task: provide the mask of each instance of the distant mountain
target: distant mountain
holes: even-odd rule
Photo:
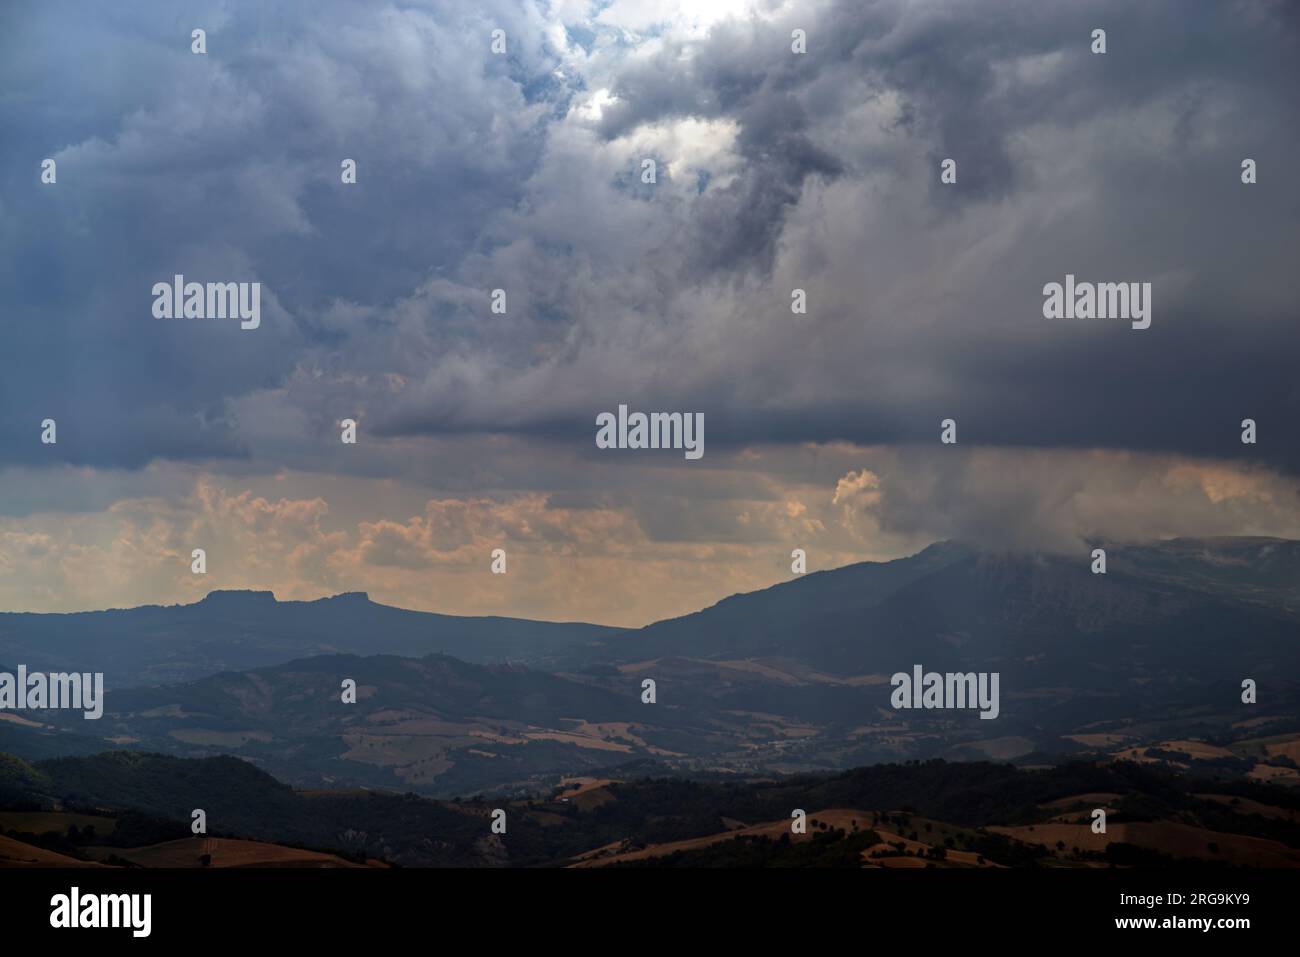
[[[1153,581],[1164,581],[1282,610],[1292,614],[1300,614],[1300,542],[1282,539],[1255,537],[1221,537],[1209,539],[1175,539],[1152,544],[1135,544],[1112,550],[1111,569]]]
[[[1121,690],[1136,680],[1167,684],[1230,682],[1265,674],[1294,683],[1300,681],[1300,542],[1261,538],[1174,541],[1108,549],[1108,574],[1092,574],[1088,551],[1076,556],[986,553],[960,544],[940,543],[910,557],[887,563],[863,563],[808,575],[757,592],[733,596],[703,611],[613,635],[596,648],[571,652],[569,663],[628,663],[675,657],[709,660],[770,659],[837,676],[889,675],[922,663],[928,670],[1001,670],[1009,688],[1054,684],[1075,689]]]
[[[411,622],[487,628],[487,619],[449,619],[384,608],[355,595],[311,603],[278,602],[263,593],[222,594],[180,609],[138,609],[137,623],[168,612],[189,623],[176,640],[185,668],[200,671],[228,658],[282,655],[302,643],[417,648],[420,656],[328,654],[229,671],[163,687],[107,687],[104,718],[86,722],[77,711],[0,715],[0,748],[32,760],[128,746],[192,758],[224,753],[242,756],[295,786],[363,785],[439,795],[535,790],[567,773],[604,774],[646,759],[680,771],[803,772],[930,757],[1050,763],[1066,755],[1124,753],[1142,760],[1209,763],[1228,773],[1300,782],[1295,741],[1300,730],[1300,543],[1275,539],[1216,539],[1108,547],[1108,573],[1092,574],[1091,557],[995,553],[946,542],[899,561],[848,566],[732,597],[698,613],[627,632],[499,620],[506,637],[485,635],[474,649],[521,647],[532,628],[543,628],[533,667],[482,664],[422,651],[432,641]],[[976,709],[894,710],[889,676],[917,666],[936,672],[996,672],[1000,677],[999,716],[983,721]],[[126,633],[111,633],[97,652],[177,670],[164,622],[155,621],[141,648]],[[1240,684],[1248,677],[1258,683],[1258,703],[1243,704]],[[339,701],[343,678],[358,682],[357,703]],[[23,660],[0,640],[0,660]],[[655,682],[655,702],[640,697],[646,681]],[[213,652],[195,636],[213,635]]]
[[[551,623],[499,617],[461,617],[406,610],[375,603],[364,593],[349,593],[313,601],[278,601],[270,591],[215,591],[193,604],[62,614],[0,613],[0,654],[6,661],[25,664],[30,670],[104,672],[107,688],[191,680],[226,670],[262,667],[317,654],[397,654],[415,657],[439,652],[477,663],[504,659],[544,664],[562,653],[614,633],[617,629],[579,623]]]
[[[916,555],[888,562],[868,562],[807,574],[756,592],[733,595],[701,611],[611,635],[596,649],[576,649],[569,655],[568,663],[625,662],[641,658],[673,655],[704,658],[771,656],[803,660],[820,637],[833,635],[850,642],[858,637],[863,616],[904,587],[953,564],[970,559],[975,553],[964,545],[946,542],[932,545]]]

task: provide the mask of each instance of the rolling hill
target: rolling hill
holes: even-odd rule
[[[324,654],[146,687],[109,687],[102,720],[89,722],[73,711],[0,715],[0,747],[32,760],[124,747],[188,757],[233,753],[300,787],[367,786],[437,795],[532,792],[570,774],[604,774],[645,760],[686,772],[791,773],[933,757],[1049,763],[1070,755],[1107,754],[1300,783],[1294,750],[1300,729],[1300,542],[1236,538],[1110,547],[1108,574],[1091,574],[1088,556],[994,553],[944,542],[908,558],[811,574],[631,632],[539,624],[544,643],[531,647],[535,665],[474,663],[444,654]],[[180,610],[193,621],[176,641],[196,668],[195,634],[225,634],[217,658],[271,647],[276,655],[316,640],[321,620],[330,618],[338,644],[411,647],[429,643],[409,624],[430,618],[347,597],[310,603],[277,602],[267,594],[220,594]],[[1001,698],[997,720],[981,720],[976,710],[894,710],[889,677],[916,665],[938,672],[998,672]],[[135,656],[165,670],[166,631],[148,634]],[[524,648],[526,621],[481,646]],[[114,631],[104,643],[130,657],[131,638]],[[339,687],[346,677],[357,682],[357,702],[342,704]],[[1258,702],[1243,704],[1240,684],[1249,677],[1258,684]],[[363,629],[390,616],[398,625],[394,633],[371,634]],[[221,630],[235,620],[249,630],[241,640]],[[640,699],[646,680],[656,683],[655,703]],[[13,647],[0,643],[0,660],[16,660]]]
[[[24,773],[33,793],[0,803],[0,866],[75,866],[84,861],[133,866],[194,867],[210,852],[213,866],[341,867],[350,865],[574,867],[1022,867],[1061,868],[1198,866],[1208,868],[1300,866],[1300,797],[1294,789],[1248,781],[1225,781],[1128,761],[1076,761],[1049,768],[1023,769],[988,762],[884,764],[832,774],[780,777],[622,777],[569,781],[551,791],[497,801],[446,801],[361,790],[301,790],[287,787],[256,768],[231,758],[185,759],[131,752],[42,761]],[[190,810],[205,809],[211,836],[199,839],[188,833]],[[1096,835],[1088,826],[1095,807],[1107,810],[1108,832]],[[493,834],[489,820],[494,807],[506,812],[507,831]],[[792,832],[793,809],[806,811],[806,833]]]

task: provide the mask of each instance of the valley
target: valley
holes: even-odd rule
[[[149,788],[173,786],[144,774],[160,762],[203,768],[208,761],[275,786],[260,797],[259,818],[226,820],[227,837],[357,851],[339,833],[373,833],[362,821],[323,835],[298,822],[334,805],[351,821],[353,800],[407,802],[416,818],[437,807],[438,825],[419,824],[421,834],[451,829],[443,852],[423,846],[391,854],[363,839],[364,853],[396,863],[553,863],[581,853],[583,865],[635,866],[647,859],[701,860],[722,850],[752,860],[781,829],[790,809],[719,806],[688,827],[644,833],[597,829],[561,847],[524,849],[517,818],[502,848],[484,856],[480,801],[506,802],[542,830],[567,824],[574,813],[595,815],[647,781],[741,788],[890,767],[989,765],[1027,776],[1069,767],[1133,767],[1171,776],[1196,793],[1202,824],[1180,817],[1124,822],[1120,844],[1164,850],[1190,841],[1188,826],[1213,832],[1225,786],[1268,789],[1269,799],[1237,793],[1263,807],[1271,828],[1291,828],[1289,805],[1276,794],[1300,792],[1300,615],[1295,586],[1300,544],[1271,539],[1228,539],[1113,548],[1110,574],[1092,575],[1086,563],[1057,556],[991,554],[945,542],[908,558],[815,573],[635,631],[507,622],[490,647],[530,647],[529,662],[481,653],[472,661],[423,646],[472,640],[441,631],[442,619],[378,606],[354,595],[303,604],[227,592],[165,613],[185,616],[182,668],[158,632],[129,651],[149,675],[194,670],[193,648],[229,661],[252,649],[274,661],[180,680],[106,686],[100,720],[52,710],[0,711],[0,752],[38,769],[112,768],[112,786],[76,775],[32,809],[122,807],[153,815],[189,815],[186,807],[150,798]],[[964,819],[1032,855],[1038,846],[1058,864],[1095,864],[1105,849],[1080,833],[1087,819],[1026,820],[1020,815]],[[916,838],[880,823],[879,817],[910,805],[947,827],[964,820],[920,809],[915,791],[886,799],[807,802],[825,814],[852,811],[882,839],[868,845],[849,827],[833,826],[855,846],[895,867]],[[922,663],[975,688],[967,707],[897,708],[890,675],[916,676]],[[91,633],[59,633],[42,621],[18,641],[0,644],[5,666],[40,641],[46,663],[76,657]],[[1289,847],[1249,849],[1212,836],[1231,864],[1290,867]],[[129,620],[156,621],[162,609],[117,611],[113,641],[127,642]],[[394,646],[404,653],[317,652],[328,637],[328,644]],[[196,791],[189,800],[222,821],[211,795]],[[1259,685],[1255,703],[1242,699],[1243,677]],[[1001,678],[995,687],[969,681],[987,671]],[[564,795],[573,780],[604,783]],[[237,610],[245,629],[236,640],[229,624]],[[656,682],[653,704],[641,694],[645,679]],[[355,682],[355,700],[339,694],[343,682]],[[1082,856],[1061,858],[1058,840]],[[378,638],[391,622],[411,624]]]

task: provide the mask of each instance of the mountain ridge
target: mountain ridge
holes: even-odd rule
[[[437,651],[475,662],[516,658],[542,664],[570,647],[601,639],[619,629],[580,622],[546,622],[499,616],[458,616],[404,609],[371,601],[365,592],[348,592],[309,601],[279,601],[270,590],[219,589],[192,603],[62,613],[0,612],[0,648],[6,660],[21,661],[34,671],[103,671],[113,686],[189,681],[222,671],[259,667],[319,653],[389,653],[415,656]]]
[[[567,773],[599,773],[635,760],[659,760],[680,769],[810,771],[893,760],[991,756],[1013,761],[1092,750],[1133,751],[1171,741],[1211,741],[1227,767],[1290,779],[1289,744],[1263,743],[1229,754],[1222,745],[1300,727],[1300,604],[1291,600],[1300,580],[1300,541],[1232,538],[1220,541],[1186,540],[1108,550],[1108,573],[1092,574],[1089,552],[1074,556],[983,551],[948,542],[888,563],[861,563],[794,579],[631,632],[564,634],[502,633],[500,623],[477,621],[484,631],[469,636],[477,662],[438,645],[421,613],[397,612],[380,620],[419,625],[411,635],[375,631],[374,606],[355,593],[341,604],[268,605],[267,595],[228,594],[187,613],[232,629],[214,650],[188,644],[186,664],[206,667],[187,681],[106,681],[104,718],[88,723],[77,712],[48,712],[0,722],[0,748],[34,759],[129,745],[192,758],[228,752],[258,763],[297,786],[325,786],[338,782],[449,794],[489,789],[528,790]],[[998,720],[984,720],[972,709],[899,710],[891,704],[890,676],[925,671],[1000,674]],[[256,631],[261,606],[288,613],[286,642]],[[531,653],[513,665],[492,664],[484,645],[503,641]],[[177,635],[162,627],[148,653],[174,649]],[[33,665],[0,635],[0,659]],[[1241,701],[1246,677],[1259,685],[1259,704]],[[356,680],[356,703],[340,700],[341,681]]]

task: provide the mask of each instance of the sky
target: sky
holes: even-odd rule
[[[0,610],[60,611],[193,601],[215,588],[271,588],[282,600],[365,590],[378,602],[428,610],[640,625],[791,578],[791,550],[805,549],[809,571],[909,554],[938,539],[1086,555],[1089,542],[1211,535],[1300,535],[1300,346],[1298,298],[1300,11],[1284,2],[771,2],[311,2],[8,4],[0,22]],[[261,282],[261,324],[154,317],[152,286],[179,273],[194,282]],[[596,447],[596,416],[619,408],[703,414],[706,454]],[[1043,317],[1044,285],[1078,281],[1151,283],[1151,323]],[[206,549],[207,574],[191,573],[192,549]],[[506,550],[507,574],[491,574],[492,549]],[[340,441],[342,419],[357,421],[356,444]],[[1241,442],[1244,418],[1256,420],[1257,442]],[[41,442],[43,420],[56,420],[57,442]],[[792,313],[792,290],[804,290],[807,314]],[[957,443],[939,441],[947,418],[956,421]],[[343,160],[356,161],[356,183],[341,182]],[[192,53],[192,30],[202,28],[207,53]],[[956,182],[942,182],[943,160],[956,160]]]

